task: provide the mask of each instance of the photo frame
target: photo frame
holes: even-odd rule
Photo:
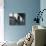
[[[25,13],[13,13],[9,14],[9,24],[12,25],[25,25],[25,15],[26,17]]]

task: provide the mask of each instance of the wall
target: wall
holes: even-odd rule
[[[40,0],[4,0],[4,32],[5,40],[10,41],[17,41],[21,38],[25,36],[30,30],[31,32],[32,26],[32,25],[34,22],[33,21],[34,17],[38,16],[34,13],[37,12],[40,10]],[[16,13],[20,12],[24,12],[26,15],[26,25],[20,26],[16,25],[14,26],[10,26],[9,23],[9,13],[13,12],[14,11]]]
[[[42,18],[43,16],[43,23],[41,20],[40,25],[46,26],[46,10],[43,12]],[[46,4],[46,0],[41,0],[40,3],[40,7],[41,11],[44,9],[46,9]]]

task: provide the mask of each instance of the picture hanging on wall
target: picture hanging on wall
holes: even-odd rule
[[[25,25],[25,15],[26,17],[25,13],[10,13],[9,16],[9,24],[12,25]]]

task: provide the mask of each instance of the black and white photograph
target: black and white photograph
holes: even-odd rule
[[[9,24],[12,25],[25,25],[25,13],[13,13],[9,14]]]

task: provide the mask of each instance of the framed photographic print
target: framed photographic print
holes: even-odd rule
[[[25,25],[25,15],[26,17],[25,13],[13,13],[9,14],[9,24],[12,25]]]

